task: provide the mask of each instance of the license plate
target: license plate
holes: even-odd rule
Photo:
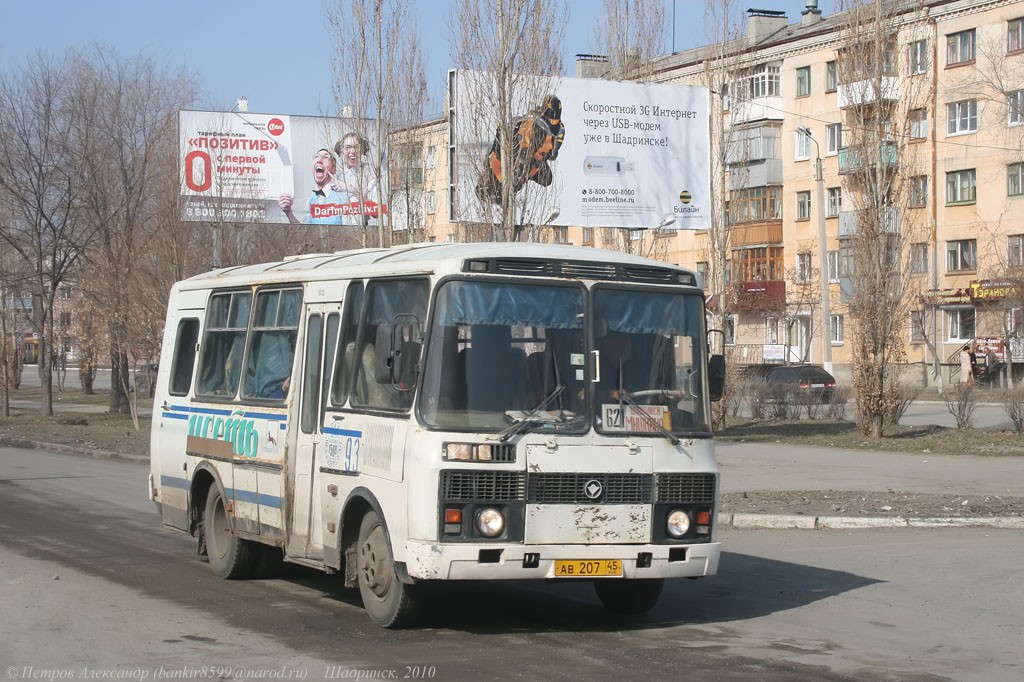
[[[554,577],[609,577],[622,575],[622,560],[555,560]]]
[[[812,384],[812,388],[824,388],[825,385],[823,384]]]

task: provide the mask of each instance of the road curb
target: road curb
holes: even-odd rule
[[[115,452],[81,446],[40,442],[7,435],[0,435],[0,446],[44,450],[57,454],[80,456],[104,459],[110,459],[143,464],[149,464],[149,456]]]
[[[737,529],[791,529],[814,530],[840,530],[914,527],[919,528],[973,527],[984,527],[1004,529],[1024,529],[1024,517],[875,517],[809,516],[798,515],[737,513],[723,515],[720,520],[720,525]]]

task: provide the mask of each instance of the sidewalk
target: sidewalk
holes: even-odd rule
[[[716,447],[722,478],[722,493],[741,493],[745,491],[873,491],[881,493],[896,490],[916,493],[970,496],[998,496],[1024,499],[1024,458],[922,453],[917,454],[861,450],[830,449],[786,444],[720,443]],[[727,525],[739,528],[853,528],[920,526],[926,527],[967,525],[1024,529],[1024,516],[920,517],[811,516],[782,513],[778,514],[732,514]]]

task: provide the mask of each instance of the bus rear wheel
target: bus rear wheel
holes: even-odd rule
[[[212,570],[221,579],[241,579],[251,576],[258,559],[257,549],[252,542],[240,539],[232,532],[228,518],[223,494],[218,487],[212,486],[207,496],[203,520],[203,529],[207,554]]]
[[[400,582],[396,573],[387,537],[377,514],[371,511],[363,516],[358,536],[357,563],[358,585],[365,611],[372,622],[383,628],[397,628],[409,625],[415,620],[416,606],[409,586]]]
[[[594,581],[594,587],[599,599],[608,610],[625,615],[641,615],[653,608],[659,599],[664,585],[664,579],[609,579]]]

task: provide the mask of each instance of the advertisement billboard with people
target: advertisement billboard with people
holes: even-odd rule
[[[708,93],[704,87],[565,78],[516,77],[511,94],[511,130],[505,137],[510,149],[502,149],[502,136],[498,127],[499,98],[494,76],[484,72],[459,70],[449,75],[450,96],[452,220],[458,222],[489,222],[501,206],[503,181],[511,180],[517,216],[556,216],[549,224],[594,227],[646,228],[664,224],[666,216],[674,216],[673,229],[697,229],[710,227],[710,197]],[[502,155],[512,157],[505,167],[511,178],[503,178]]]
[[[384,181],[386,174],[375,170],[378,165],[377,140],[367,132],[376,128],[375,122],[358,119],[261,114],[242,112],[181,111],[179,115],[181,211],[182,220],[257,223],[286,223],[353,226],[374,224],[387,212],[386,195],[378,180]]]

